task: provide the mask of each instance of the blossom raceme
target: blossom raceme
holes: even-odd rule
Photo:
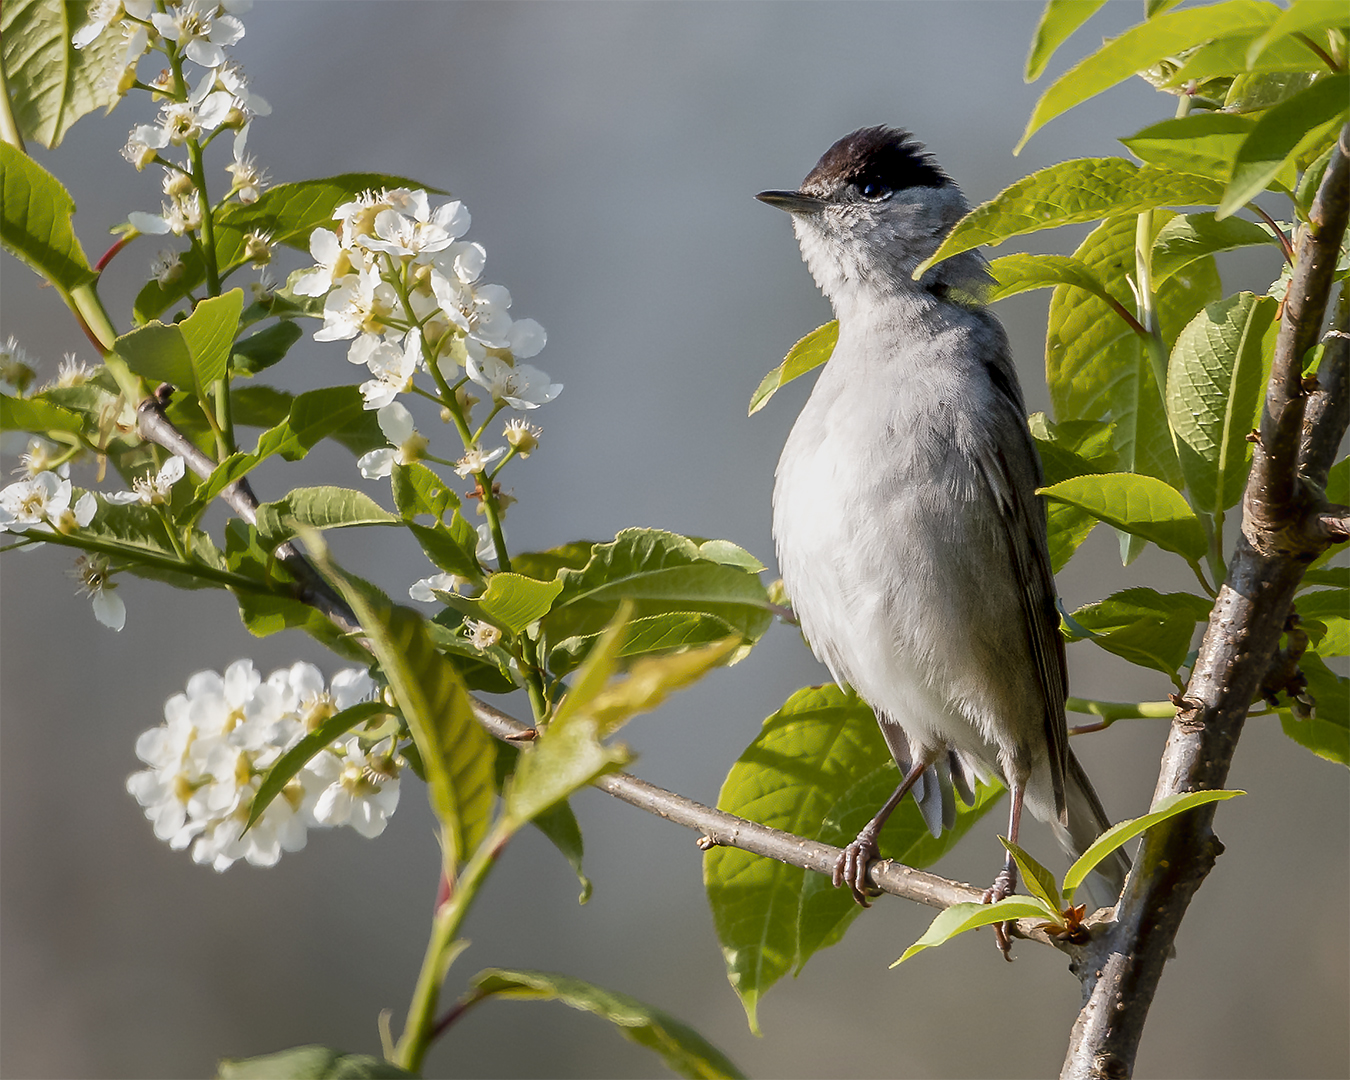
[[[377,687],[368,674],[358,669],[343,670],[326,683],[319,669],[304,662],[273,672],[265,681],[250,660],[239,660],[221,673],[204,670],[165,703],[164,723],[143,733],[136,742],[136,754],[148,767],[128,777],[127,787],[154,826],[155,835],[176,850],[190,849],[194,860],[223,871],[240,859],[261,867],[276,864],[282,852],[303,849],[309,829],[349,824],[367,837],[380,834],[398,803],[398,775],[404,765],[393,738],[386,735],[368,748],[359,734],[347,733],[301,768],[250,827],[246,827],[264,774],[292,747],[330,717],[374,696]]]

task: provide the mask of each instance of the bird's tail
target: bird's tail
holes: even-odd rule
[[[1070,749],[1065,780],[1068,825],[1054,824],[1054,830],[1058,841],[1071,858],[1077,858],[1112,824],[1084,769]],[[1094,907],[1110,907],[1117,902],[1131,866],[1130,858],[1119,848],[1109,854],[1083,882]]]

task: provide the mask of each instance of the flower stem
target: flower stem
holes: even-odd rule
[[[514,827],[502,820],[475,851],[456,880],[450,896],[439,905],[433,917],[432,929],[402,1035],[395,1049],[393,1063],[412,1072],[420,1072],[423,1060],[438,1031],[436,1012],[441,987],[448,969],[458,951],[456,937],[481,886],[499,853],[514,833]]]

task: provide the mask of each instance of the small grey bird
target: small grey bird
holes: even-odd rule
[[[900,800],[911,790],[933,835],[955,820],[954,786],[969,803],[974,779],[998,778],[1012,791],[1008,836],[1016,842],[1023,805],[1052,826],[1065,851],[1078,855],[1111,823],[1068,742],[1065,714],[1067,675],[1041,499],[1035,493],[1042,477],[1005,331],[979,300],[990,279],[984,258],[972,251],[941,262],[915,281],[911,275],[969,208],[959,188],[904,130],[875,126],[854,132],[831,146],[796,191],[763,191],[756,198],[790,212],[804,260],[840,322],[838,341],[784,447],[775,476],[773,531],[784,585],[812,649],[839,684],[848,684],[873,708],[903,778],[900,786],[839,859],[833,877],[866,905],[867,863],[878,855],[877,836]],[[1119,850],[1088,888],[1099,906],[1115,904],[1130,862]],[[1016,866],[1009,857],[984,900],[1000,900],[1016,887]]]

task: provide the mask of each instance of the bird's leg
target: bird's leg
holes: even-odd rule
[[[854,841],[845,847],[835,863],[832,879],[836,888],[847,882],[856,901],[865,908],[871,905],[867,897],[867,868],[870,861],[879,855],[877,840],[881,830],[891,814],[932,761],[922,758],[915,762],[894,793],[860,832]]]
[[[1017,866],[1012,854],[1008,853],[1003,867],[991,886],[982,896],[982,903],[995,903],[1013,894],[1017,883]],[[1012,843],[1017,844],[1023,801],[1024,784],[1014,783],[1011,789],[1011,802],[1009,828],[1009,839]],[[1005,923],[999,923],[994,925],[996,944],[1006,959],[1010,961],[1010,941]]]

